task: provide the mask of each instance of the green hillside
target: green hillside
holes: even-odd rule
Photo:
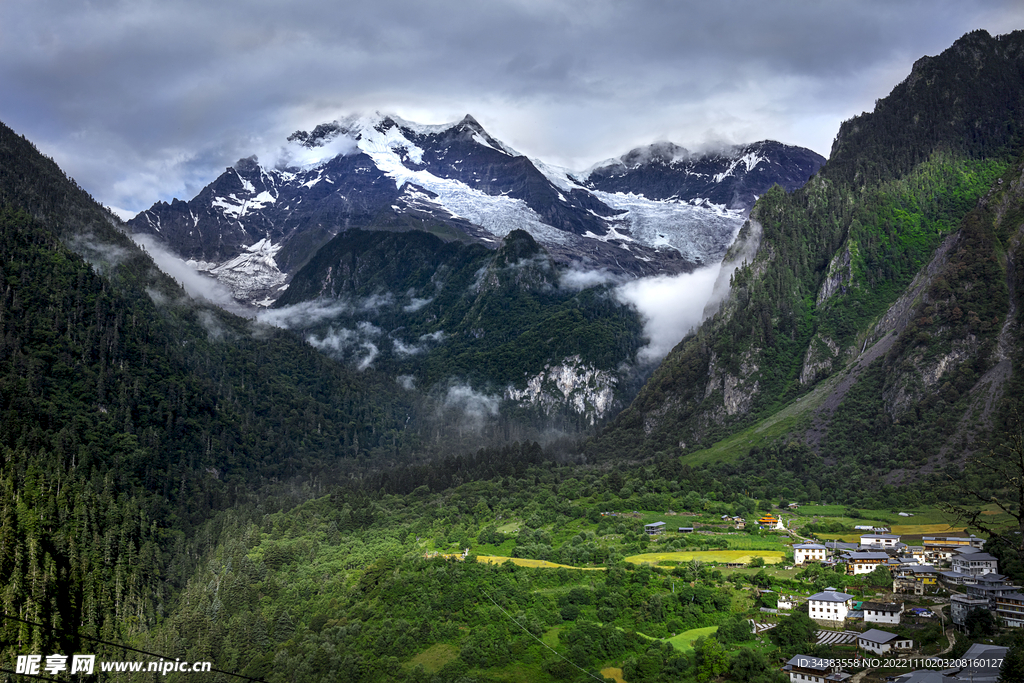
[[[1017,249],[1016,225],[1004,209],[994,212],[978,201],[995,194],[1014,207],[1021,197],[1006,190],[1019,176],[1020,114],[1024,105],[1024,32],[995,38],[978,31],[964,37],[940,56],[919,60],[910,77],[877,103],[876,110],[843,123],[828,164],[803,188],[788,195],[776,189],[759,199],[743,236],[760,245],[755,259],[734,273],[732,293],[716,316],[670,354],[629,408],[590,446],[590,453],[603,457],[699,454],[744,429],[750,436],[713,451],[728,460],[754,445],[764,445],[762,420],[778,425],[781,410],[791,437],[828,463],[836,476],[857,476],[853,469],[868,467],[875,480],[913,479],[914,469],[929,462],[929,470],[958,462],[1005,426],[1008,367],[992,385],[990,371],[1017,350],[1003,324],[1020,310],[1011,298],[1007,257]],[[984,419],[967,425],[958,419],[986,393]],[[826,392],[815,388],[833,381]]]
[[[252,329],[248,322],[213,308],[195,304],[114,226],[116,222],[23,139],[0,127],[0,363],[0,575],[4,576],[3,612],[54,628],[42,629],[7,621],[0,625],[4,648],[17,641],[40,650],[81,645],[62,625],[80,624],[86,634],[133,634],[159,621],[195,561],[181,553],[182,544],[213,514],[287,484],[302,485],[331,467],[329,478],[342,476],[346,464],[370,457],[394,457],[415,434],[399,430],[407,414],[391,382],[348,371],[284,331]]]

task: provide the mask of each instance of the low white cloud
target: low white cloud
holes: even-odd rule
[[[671,276],[658,276],[636,280],[617,287],[615,291],[618,299],[635,307],[644,321],[644,334],[649,343],[639,351],[639,360],[646,362],[658,362],[687,334],[701,323],[705,306],[710,298],[720,269],[720,264],[692,272]]]
[[[267,168],[299,168],[306,169],[313,168],[340,155],[347,156],[359,151],[356,141],[347,135],[343,134],[337,134],[321,146],[309,148],[297,141],[291,141],[275,149],[270,149],[257,156],[263,166]]]
[[[578,291],[588,288],[619,282],[623,279],[604,269],[588,270],[584,270],[573,268],[560,271],[559,278],[559,285],[563,288]]]
[[[225,328],[211,311],[205,310],[198,312],[197,317],[201,326],[206,330],[210,341],[217,341],[223,338],[227,332]]]
[[[443,402],[443,408],[447,410],[455,410],[460,412],[464,426],[479,432],[490,418],[491,419],[498,416],[501,397],[486,394],[477,391],[468,385],[454,385],[448,389]]]
[[[180,284],[191,297],[204,300],[239,315],[250,315],[251,310],[235,300],[230,289],[220,282],[199,272],[171,252],[158,240],[151,235],[141,234],[132,234],[131,238],[149,255],[160,270]]]
[[[101,241],[92,234],[79,234],[71,237],[67,243],[70,248],[99,271],[104,272],[116,266],[129,256],[129,251],[119,246]]]
[[[146,293],[156,306],[163,306],[170,303],[170,299],[162,293],[154,288],[146,288]]]
[[[406,344],[401,339],[393,338],[392,340],[395,353],[400,356],[410,356],[419,354],[424,352],[425,350],[424,346]]]
[[[304,329],[339,316],[359,312],[369,312],[394,304],[394,297],[389,293],[372,295],[361,299],[320,299],[277,308],[260,310],[256,315],[258,321],[273,326],[288,329]]]
[[[422,298],[412,297],[410,303],[403,307],[403,311],[408,312],[415,312],[420,310],[433,301],[433,298],[428,298],[424,299]]]
[[[422,335],[418,338],[419,344],[408,344],[396,337],[392,337],[394,352],[400,356],[409,356],[424,353],[429,350],[431,344],[439,344],[445,337],[445,333],[441,330],[431,333]]]
[[[383,307],[392,306],[394,303],[394,296],[389,293],[371,295],[362,299],[357,299],[355,303],[356,308],[362,311],[369,311],[376,310]]]
[[[355,329],[342,328],[338,329],[332,328],[323,336],[311,335],[306,338],[307,342],[316,348],[333,356],[343,358],[349,358],[354,361],[357,369],[361,371],[370,367],[379,354],[379,347],[371,340],[380,336],[382,330],[369,322],[359,322]]]
[[[750,220],[747,225],[745,234],[741,229],[741,235],[732,246],[723,261],[711,295],[705,306],[703,317],[708,318],[718,312],[722,303],[729,295],[732,276],[742,266],[753,261],[761,242],[762,230],[761,224],[755,220]]]
[[[264,309],[259,311],[256,316],[258,321],[276,327],[287,329],[304,328],[349,312],[353,309],[348,302],[339,300],[314,300],[274,309]]]
[[[415,379],[413,375],[398,375],[396,378],[396,383],[404,389],[409,390],[415,390]]]

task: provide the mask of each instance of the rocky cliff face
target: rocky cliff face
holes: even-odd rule
[[[805,354],[799,380],[802,385],[808,385],[812,383],[820,376],[829,374],[835,362],[839,357],[839,348],[831,338],[825,335],[816,334],[809,345]]]
[[[526,381],[526,387],[520,390],[511,385],[506,389],[505,398],[523,406],[539,408],[546,416],[560,413],[567,408],[575,414],[584,418],[590,426],[607,417],[617,405],[615,389],[620,380],[615,373],[600,370],[584,362],[579,355],[574,355],[555,365],[545,365],[543,371],[532,376]]]
[[[827,273],[823,281],[816,300],[816,305],[820,307],[826,303],[832,296],[838,293],[844,293],[853,283],[853,263],[856,253],[856,242],[848,239],[846,244],[830,261]]]

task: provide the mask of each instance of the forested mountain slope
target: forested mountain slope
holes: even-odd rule
[[[505,426],[511,441],[536,437],[551,428],[577,433],[614,414],[638,388],[637,350],[643,345],[641,319],[636,310],[615,297],[611,284],[574,287],[568,274],[556,267],[551,255],[524,230],[512,230],[497,249],[442,240],[421,230],[397,233],[351,229],[333,238],[296,274],[288,290],[263,317],[300,331],[323,352],[352,365],[368,364],[403,379],[404,383],[444,403],[454,391],[472,391],[493,405],[494,417]]]
[[[955,459],[976,438],[963,433],[959,420],[989,369],[1011,355],[1009,326],[1016,323],[1007,283],[1016,243],[1010,208],[993,214],[980,199],[1016,180],[1024,107],[1024,32],[995,37],[981,31],[966,35],[940,56],[918,60],[910,76],[869,112],[843,123],[828,162],[807,185],[791,194],[773,190],[758,200],[742,238],[759,249],[753,261],[734,273],[732,293],[719,312],[695,334],[680,342],[634,402],[592,447],[594,453],[620,456],[683,453],[698,450],[775,414],[802,395],[810,397],[785,414],[794,435],[826,463],[869,468],[873,477],[900,466],[909,472],[941,454]],[[899,300],[947,237],[946,254],[918,282],[917,295]],[[859,356],[865,361],[837,392],[838,373]],[[734,457],[759,439],[756,435],[734,442],[723,457]],[[893,345],[875,358],[861,357],[888,335],[882,346]],[[1005,388],[1002,384],[988,405],[987,420]],[[1015,194],[1000,194],[1007,206],[1018,206]]]
[[[108,636],[140,630],[159,619],[191,561],[182,544],[213,512],[252,498],[258,489],[312,476],[373,455],[394,457],[415,431],[402,429],[409,415],[392,382],[348,371],[284,331],[252,327],[249,322],[192,301],[116,228],[112,218],[27,141],[0,125],[0,431],[0,597],[4,613],[53,627],[45,630],[6,620],[0,626],[5,660],[14,661],[6,647],[17,644],[19,652],[79,651],[75,630]]]

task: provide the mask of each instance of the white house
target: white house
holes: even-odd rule
[[[828,588],[824,591],[813,595],[808,599],[809,613],[810,618],[818,621],[837,622],[841,625],[845,620],[852,607],[853,599],[852,595],[839,592],[834,588]]]
[[[865,534],[860,536],[860,544],[863,546],[880,546],[884,548],[894,548],[900,541],[900,535],[888,534],[870,533],[872,534]]]
[[[900,623],[901,615],[904,607],[904,603],[894,603],[864,602],[861,608],[863,612],[865,622],[897,625]]]
[[[892,650],[908,650],[913,648],[913,640],[907,639],[895,634],[875,629],[871,629],[858,635],[858,648],[872,652],[876,654],[883,655]]]
[[[809,561],[818,562],[824,561],[827,557],[827,549],[823,544],[808,543],[803,544],[795,544],[793,547],[795,564],[800,565]]]
[[[978,551],[972,552],[961,552],[951,558],[951,567],[954,572],[959,572],[973,576],[998,572],[998,560],[990,554]]]

